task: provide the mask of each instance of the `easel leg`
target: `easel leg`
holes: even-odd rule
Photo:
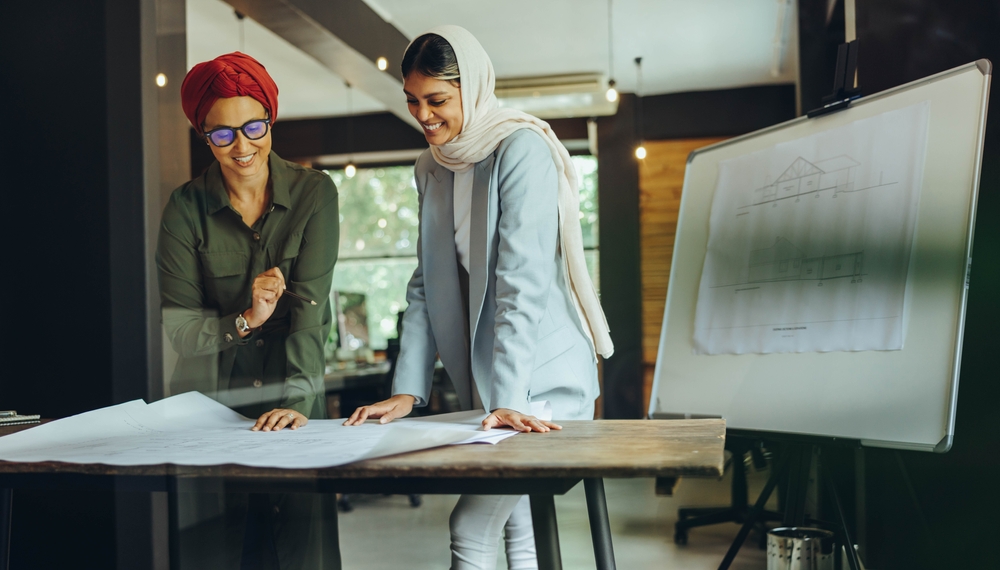
[[[616,566],[607,509],[606,498],[603,479],[599,478],[584,479],[584,483],[591,531],[597,568],[599,570],[615,570]]]
[[[831,472],[824,466],[821,459],[820,466],[822,473],[822,477],[825,482],[832,501],[837,519],[838,533],[840,536],[840,540],[843,545],[851,570],[860,570],[860,564],[858,558],[857,552],[854,548],[854,543],[851,539],[842,507]]]
[[[530,495],[530,502],[539,570],[562,570],[561,556],[553,495]]]
[[[718,570],[727,570],[736,556],[763,510],[780,477],[786,469],[790,453],[786,452],[782,454],[777,466],[771,473],[765,486],[748,516],[720,565]]]
[[[790,454],[789,473],[783,521],[783,526],[798,527],[804,526],[805,522],[806,497],[808,493],[809,479],[812,461],[812,445],[790,444],[786,450]]]
[[[0,491],[0,570],[7,570],[9,567],[9,558],[11,542],[12,500],[12,489],[3,487]]]

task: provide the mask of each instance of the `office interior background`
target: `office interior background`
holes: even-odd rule
[[[261,60],[279,84],[281,116],[274,128],[274,149],[281,157],[328,171],[340,187],[342,235],[334,288],[367,294],[371,348],[381,350],[394,334],[406,278],[415,263],[415,222],[412,162],[427,144],[406,111],[397,70],[407,42],[432,24],[456,23],[475,33],[493,60],[501,84],[533,104],[524,78],[576,75],[595,84],[588,96],[536,108],[568,146],[584,182],[581,198],[587,255],[616,344],[615,355],[602,363],[602,418],[643,418],[647,410],[687,154],[698,147],[789,120],[817,106],[831,90],[838,44],[857,37],[861,49],[857,80],[865,96],[984,57],[1000,63],[1000,2],[933,0],[614,0],[515,0],[493,3],[446,0],[136,0],[10,1],[3,5],[4,34],[0,34],[0,77],[8,122],[2,152],[9,166],[3,178],[10,220],[6,318],[5,369],[0,385],[2,407],[58,418],[138,398],[152,401],[170,394],[170,355],[163,342],[153,255],[161,210],[171,191],[203,170],[213,158],[188,125],[180,108],[179,84],[191,65],[230,51],[242,50]],[[995,421],[1000,400],[996,352],[1000,269],[1000,121],[994,89],[983,158],[954,447],[946,455],[867,448],[845,458],[841,477],[869,568],[984,568],[996,564],[989,546],[999,531],[996,476],[1000,463]],[[164,568],[165,552],[166,499],[162,496],[109,491],[18,492],[14,512],[11,568]],[[610,111],[601,98],[610,78],[621,93]]]

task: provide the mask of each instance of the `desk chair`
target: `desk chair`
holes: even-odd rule
[[[748,501],[748,487],[745,460],[746,454],[750,453],[753,465],[759,471],[768,464],[763,454],[761,442],[727,436],[725,449],[731,452],[731,457],[726,463],[726,468],[732,466],[731,499],[730,505],[725,507],[683,507],[678,509],[678,520],[675,524],[674,542],[679,545],[686,545],[688,541],[688,531],[692,528],[726,522],[734,522],[742,525],[747,519],[752,507]],[[761,532],[760,547],[766,547],[766,522],[780,522],[784,519],[781,513],[764,510],[757,519],[757,525]]]

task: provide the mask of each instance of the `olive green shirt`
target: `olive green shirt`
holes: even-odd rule
[[[338,192],[328,175],[281,159],[273,151],[268,158],[273,201],[252,228],[232,206],[224,187],[220,165],[215,161],[203,175],[174,190],[163,213],[156,258],[160,285],[162,320],[167,337],[179,357],[170,388],[173,393],[192,390],[208,393],[252,418],[274,407],[291,408],[312,418],[325,417],[324,377],[324,347],[332,322],[330,293],[339,244]],[[275,311],[262,327],[241,340],[236,328],[235,317],[251,307],[252,282],[257,275],[275,266],[283,273],[288,290],[318,302],[317,307],[286,295],[279,299]]]

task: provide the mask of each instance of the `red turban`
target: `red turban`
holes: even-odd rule
[[[239,52],[233,52],[196,65],[188,72],[181,86],[182,108],[188,119],[198,132],[202,132],[204,120],[215,102],[221,98],[248,96],[260,102],[267,111],[273,125],[277,115],[277,104],[278,88],[263,66],[254,58]]]

